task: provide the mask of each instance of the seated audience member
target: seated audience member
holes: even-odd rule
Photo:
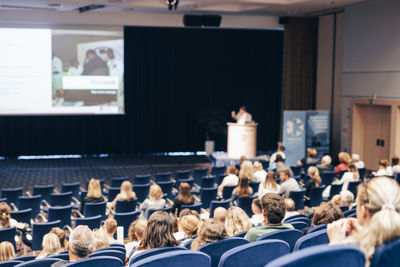
[[[392,170],[392,173],[395,175],[399,173],[400,173],[399,157],[400,156],[393,156],[392,158],[392,162],[391,166]]]
[[[353,206],[354,196],[354,194],[348,190],[342,190],[340,193],[340,194],[335,195],[331,200],[332,203],[334,203],[339,206],[346,206],[350,208],[350,210]]]
[[[171,214],[170,214],[173,230],[173,235],[175,239],[179,242],[183,240],[185,238],[185,234],[182,230],[181,232],[179,226],[179,221],[177,217],[175,215]]]
[[[285,198],[289,197],[290,191],[295,191],[300,190],[300,188],[297,182],[294,178],[290,177],[290,171],[287,167],[286,169],[281,170],[280,175],[281,183],[279,193],[280,194],[284,193],[283,194],[283,195]]]
[[[286,168],[285,163],[284,165],[285,161],[284,163],[285,160],[279,155],[278,154],[275,161],[276,162],[269,166],[271,167],[267,169],[270,171],[275,171],[275,174],[279,174],[282,169]]]
[[[183,209],[179,214],[179,219],[180,219],[187,215],[192,215],[196,216],[200,221],[201,217],[200,214],[195,210],[191,210],[187,208]]]
[[[101,228],[99,229],[95,229],[93,230],[94,240],[93,251],[95,251],[99,249],[110,247],[110,243],[109,238],[105,230]]]
[[[227,176],[225,176],[218,188],[218,193],[221,197],[222,196],[223,188],[226,186],[237,186],[239,179],[239,178],[237,175],[238,171],[236,167],[232,165],[228,167],[226,171]]]
[[[150,209],[155,210],[164,208],[164,207],[166,203],[165,199],[163,199],[163,193],[160,186],[156,184],[154,184],[150,186],[149,196],[145,199],[143,203],[141,203],[139,208],[142,212],[141,217],[143,219],[148,218],[148,213]]]
[[[110,208],[115,208],[117,201],[117,200],[128,201],[132,200],[132,199],[136,198],[136,196],[135,192],[132,191],[132,184],[131,182],[126,180],[121,185],[120,192],[115,198],[109,205]],[[110,198],[109,201],[111,201]]]
[[[173,223],[172,218],[167,212],[163,211],[158,211],[153,213],[150,217],[148,221],[147,226],[143,234],[143,238],[140,242],[136,249],[136,251],[132,254],[131,258],[140,253],[146,250],[156,248],[160,248],[178,246],[179,242],[174,238],[173,233]],[[130,266],[130,264],[127,265]]]
[[[195,216],[193,215],[188,215],[186,216],[185,216],[180,219],[180,223],[179,225],[180,231],[184,232],[184,239],[180,241],[180,244],[183,245],[190,240],[195,238],[197,235],[198,230],[201,224],[200,220]]]
[[[273,153],[270,158],[269,163],[270,165],[276,161],[277,154],[278,156],[279,154],[284,161],[286,159],[285,152],[285,147],[282,145],[280,145],[277,150],[277,152]]]
[[[275,172],[271,171],[268,171],[265,181],[259,184],[258,193],[258,197],[261,198],[264,194],[269,193],[279,193],[280,189],[280,185],[276,183],[276,177]]]
[[[105,200],[103,196],[102,195],[101,184],[99,180],[97,179],[92,178],[89,183],[88,186],[88,190],[87,194],[80,204],[80,212],[83,213],[84,211],[84,207],[85,203],[95,203],[102,202]]]
[[[281,196],[272,193],[268,193],[262,197],[261,202],[262,209],[264,217],[264,222],[263,226],[250,229],[247,233],[245,237],[248,241],[253,242],[259,237],[265,234],[275,231],[287,229],[293,229],[293,226],[289,224],[282,224],[282,221],[285,215],[286,206],[284,200]]]
[[[0,262],[3,262],[14,259],[16,255],[15,254],[14,246],[10,242],[6,241],[4,241],[0,243]]]
[[[343,213],[339,206],[332,202],[325,202],[315,209],[315,210],[312,221],[312,226],[314,227],[319,225],[328,224],[332,222],[336,221],[344,217]],[[309,231],[310,227],[306,227],[308,228],[302,229],[302,230],[305,235],[308,231]]]
[[[379,168],[377,171],[378,172],[373,172],[374,176],[392,176],[393,174],[391,167],[392,166],[388,166],[389,164],[388,160],[384,159],[378,162]]]
[[[10,213],[10,209],[9,205],[5,202],[0,202],[0,229],[2,229],[12,227],[16,227],[17,225],[17,221],[11,218]]]
[[[239,178],[239,182],[237,187],[233,190],[232,195],[232,203],[235,203],[239,198],[240,197],[247,197],[253,194],[253,189],[250,187],[248,178],[245,176],[243,176]]]
[[[324,172],[333,171],[333,166],[331,164],[332,160],[330,156],[328,155],[324,155],[321,160],[321,164],[317,165],[318,170],[321,175]]]
[[[61,228],[57,227],[53,227],[50,232],[51,233],[56,234],[58,238],[60,243],[60,251],[58,252],[62,252],[66,250],[67,248],[67,242],[65,232]]]
[[[145,220],[140,220],[140,219],[131,223],[128,232],[128,238],[125,240],[126,258],[129,258],[133,249],[139,244],[143,237],[144,232],[147,226],[147,221]]]
[[[286,213],[284,219],[286,219],[296,215],[297,215],[301,214],[297,211],[295,211],[295,203],[292,198],[288,198],[284,199],[284,200],[286,208]]]
[[[253,163],[254,172],[254,176],[253,180],[254,182],[263,183],[265,181],[267,173],[266,172],[264,169],[262,164],[258,161],[257,161]]]
[[[247,157],[243,155],[242,155],[239,160],[239,165],[236,166],[237,169],[240,170],[242,166],[243,162],[247,161]]]
[[[364,162],[360,160],[360,156],[357,154],[353,153],[352,156],[351,162],[359,169],[361,168],[365,168],[365,166]]]
[[[357,206],[357,218],[345,218],[334,222],[328,225],[327,232],[331,245],[344,244],[349,244],[358,246],[360,250],[364,252],[367,259],[366,266],[369,266],[369,263],[373,256],[377,247],[386,242],[400,237],[400,188],[396,181],[390,178],[384,177],[380,177],[369,180],[367,183],[361,183],[358,187],[358,192],[356,200]]]
[[[228,237],[231,237],[237,234],[242,232],[247,231],[253,227],[253,226],[248,216],[241,208],[237,207],[230,207],[227,212],[225,222],[225,229]]]
[[[251,206],[253,214],[254,215],[250,218],[250,222],[254,225],[252,226],[260,226],[264,220],[264,218],[262,212],[261,202],[259,198],[252,200],[252,206]]]
[[[182,205],[189,205],[194,204],[195,200],[191,192],[191,189],[189,184],[184,182],[179,184],[179,192],[175,199],[174,198],[172,209],[171,207],[171,212],[176,215],[179,211],[180,210]]]
[[[317,167],[313,166],[310,166],[307,171],[308,175],[310,178],[306,183],[305,188],[306,186],[306,190],[304,195],[305,197],[305,205],[308,206],[309,206],[309,202],[311,194],[311,192],[315,187],[319,187],[320,186],[322,181],[318,171]]]
[[[60,248],[61,250],[61,245],[60,243],[57,235],[52,233],[47,233],[49,234],[44,235],[42,243],[42,250],[36,258],[37,259],[42,259],[47,257],[50,256],[59,254]]]
[[[110,246],[111,244],[120,243],[115,239],[114,238],[114,234],[116,233],[117,229],[117,221],[113,218],[108,218],[104,223],[103,229],[104,229],[107,235]]]
[[[358,181],[360,177],[359,176],[358,168],[353,164],[351,164],[350,163],[348,172],[345,172],[340,180],[336,182],[333,183],[338,184],[343,184],[342,188],[342,192],[344,190],[347,190],[349,182],[354,181]]]
[[[338,157],[340,164],[336,166],[335,171],[335,176],[338,177],[339,173],[344,170],[349,170],[349,166],[347,165],[351,162],[350,155],[346,152],[340,152],[338,156]]]
[[[213,218],[218,221],[222,223],[225,223],[227,211],[225,208],[221,207],[217,207],[214,211]]]
[[[59,261],[51,265],[51,267],[59,267],[67,263],[87,258],[93,249],[94,239],[92,231],[85,225],[78,225],[71,233],[69,239],[68,246],[67,246],[69,253],[69,260],[65,260]]]
[[[254,178],[254,170],[253,165],[250,161],[246,160],[241,164],[241,168],[239,172],[239,181],[241,177],[245,177],[250,181],[252,181]]]
[[[301,165],[317,163],[319,161],[317,157],[317,150],[313,148],[307,148],[306,155],[306,157],[302,159],[297,162],[297,165]]]
[[[227,238],[227,235],[225,229],[224,224],[214,219],[207,219],[201,226],[198,232],[198,237],[192,242],[191,246],[191,250],[196,250],[200,247],[208,243],[213,243],[221,240]]]

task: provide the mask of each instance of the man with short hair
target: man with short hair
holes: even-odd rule
[[[252,121],[252,115],[246,111],[246,107],[245,106],[241,106],[243,107],[240,107],[239,112],[236,114],[235,110],[234,112],[233,110],[231,114],[233,119],[234,118],[237,122],[237,124],[243,124],[248,123]]]
[[[244,237],[250,242],[254,242],[259,237],[268,233],[280,230],[290,229],[294,229],[292,225],[288,224],[282,224],[282,221],[285,215],[286,205],[285,207],[284,199],[280,196],[276,194],[272,193],[267,193],[261,198],[261,202],[262,210],[264,217],[264,222],[263,226],[250,229]]]
[[[277,152],[273,153],[270,158],[269,163],[270,164],[274,163],[276,160],[277,155],[281,155],[281,156],[284,161],[286,159],[285,152],[285,146],[281,145],[280,145],[277,150]]]
[[[225,223],[226,213],[227,215],[227,210],[225,208],[221,207],[217,207],[214,211],[213,218],[216,220],[222,222],[220,223]]]
[[[104,228],[107,234],[108,239],[110,244],[114,244],[119,243],[115,238],[114,240],[114,234],[116,233],[117,229],[117,221],[113,218],[108,218],[104,223]]]
[[[332,160],[330,156],[328,155],[324,155],[321,160],[321,164],[317,165],[318,170],[321,175],[323,172],[332,171],[334,170],[332,165],[331,164]]]
[[[283,201],[285,201],[286,209],[286,213],[284,219],[288,218],[292,216],[299,215],[300,213],[296,211],[295,210],[295,203],[292,198],[287,198]]]
[[[53,263],[50,267],[59,267],[70,262],[71,262],[83,259],[88,258],[93,249],[94,237],[92,231],[85,225],[79,225],[71,232],[68,243],[67,248],[69,252],[69,260],[64,260]]]
[[[300,188],[297,181],[294,178],[290,177],[290,170],[287,168],[285,168],[280,171],[281,186],[280,184],[280,194],[283,194],[283,197],[287,198],[288,196],[289,198],[290,191],[296,191],[300,190]]]

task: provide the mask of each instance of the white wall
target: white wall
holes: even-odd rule
[[[400,99],[400,0],[381,0],[379,1],[374,1],[361,5],[350,7],[345,10],[344,35],[343,75],[342,88],[342,115],[341,113],[342,125],[341,149],[349,150],[349,136],[351,99],[358,98],[366,98],[371,94],[376,94],[377,98],[388,99]]]

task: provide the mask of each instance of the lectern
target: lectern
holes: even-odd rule
[[[256,158],[257,140],[257,129],[258,123],[252,123],[240,124],[228,122],[228,129],[227,152],[229,157],[234,158],[239,158],[244,155],[248,158]]]

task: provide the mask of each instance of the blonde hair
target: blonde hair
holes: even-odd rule
[[[350,164],[349,167],[349,171],[353,173],[353,178],[354,180],[358,180],[360,178],[358,169],[354,164]]]
[[[268,188],[267,187],[269,183],[273,189],[276,190],[278,189],[278,185],[276,181],[276,175],[274,171],[268,171],[266,177],[266,178],[263,185],[264,185],[264,188]]]
[[[108,218],[104,223],[104,230],[109,234],[114,234],[117,229],[117,222],[114,218],[110,217],[112,218]]]
[[[60,251],[66,249],[66,238],[64,230],[58,227],[53,227],[50,232],[51,233],[56,234],[58,238],[61,246]]]
[[[2,262],[10,260],[14,258],[15,258],[15,252],[14,247],[11,243],[7,241],[4,241],[0,243],[0,262]]]
[[[160,186],[156,184],[154,184],[150,186],[149,197],[150,200],[157,200],[163,198],[163,194],[162,190]]]
[[[339,161],[342,163],[344,163],[349,164],[351,161],[350,155],[346,152],[340,152],[338,156]]]
[[[321,178],[319,174],[318,168],[314,166],[310,166],[307,171],[311,179],[315,181],[315,186],[318,187],[320,186],[321,182]]]
[[[38,256],[45,257],[49,255],[50,254],[57,253],[60,251],[61,247],[60,241],[57,235],[53,233],[49,233],[45,235],[44,235],[43,239],[42,244],[43,249],[42,250]]]
[[[235,166],[232,165],[228,166],[228,167],[226,171],[226,174],[236,174],[237,170],[237,168]]]
[[[201,226],[198,232],[198,237],[192,242],[191,246],[191,250],[196,250],[201,246],[207,243],[217,242],[218,241],[223,239],[227,237],[227,235],[225,229],[224,224],[214,219],[207,219]]]
[[[239,178],[246,177],[250,182],[253,178],[254,174],[254,170],[253,166],[251,162],[246,160],[242,163],[241,168],[239,174]]]
[[[94,229],[93,232],[94,238],[93,251],[103,248],[109,247],[110,246],[107,234],[106,233],[103,229]]]
[[[92,178],[89,183],[88,186],[88,190],[87,197],[96,198],[101,198],[102,196],[101,189],[101,185],[99,180],[94,178]]]
[[[241,208],[237,207],[232,207],[228,209],[225,220],[225,226],[226,232],[228,237],[232,237],[234,235],[242,232],[247,231],[252,228],[252,224],[248,216]]]
[[[119,200],[123,200],[128,201],[135,198],[136,196],[135,192],[133,192],[132,188],[132,184],[130,181],[126,180],[121,184],[120,191],[118,198]]]
[[[260,161],[256,161],[253,163],[253,167],[255,172],[257,171],[261,171],[263,170],[263,166],[262,163],[258,162]]]
[[[196,216],[192,215],[186,215],[188,216],[184,216],[180,221],[180,225],[182,229],[185,233],[187,237],[192,237],[196,235],[200,225],[200,221]]]
[[[138,239],[137,235],[138,236],[140,237],[140,240],[143,236],[143,234],[147,226],[147,221],[142,219],[140,219],[131,223],[128,232],[128,237],[125,241],[125,243],[126,243],[139,240]]]

